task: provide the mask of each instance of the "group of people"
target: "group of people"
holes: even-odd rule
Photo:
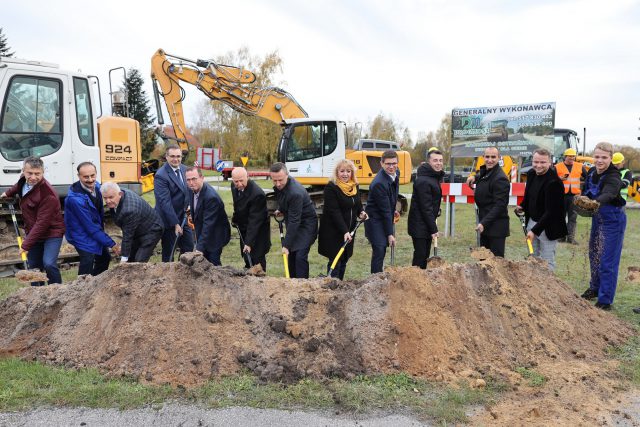
[[[589,255],[591,275],[589,287],[581,296],[586,299],[597,299],[596,307],[609,311],[614,299],[626,223],[625,207],[628,186],[632,181],[631,173],[623,168],[624,156],[620,153],[615,153],[611,144],[603,142],[596,145],[593,156],[595,165],[589,170],[583,164],[576,161],[576,150],[567,148],[561,161],[553,166],[551,153],[545,149],[537,149],[532,156],[532,168],[528,171],[523,201],[515,208],[516,215],[523,215],[526,229],[526,238],[532,242],[535,255],[546,260],[551,270],[555,269],[556,247],[558,240],[577,245],[575,237],[577,213],[573,198],[581,194],[598,202],[599,208],[593,213],[589,245]],[[467,183],[475,189],[474,195],[478,210],[476,230],[480,233],[480,244],[489,249],[497,256],[504,256],[505,240],[509,233],[509,220],[508,209],[510,185],[507,176],[498,165],[499,153],[497,147],[488,147],[484,153],[484,164],[476,174],[468,178]]]
[[[61,275],[56,262],[64,235],[79,254],[79,274],[97,275],[108,269],[113,254],[123,262],[148,262],[160,241],[163,262],[172,261],[176,247],[181,253],[198,251],[214,265],[220,265],[222,249],[229,243],[231,231],[223,200],[205,180],[200,168],[184,166],[180,146],[170,144],[165,151],[166,163],[156,172],[154,185],[155,209],[137,194],[113,182],[97,183],[97,168],[89,161],[77,166],[78,181],[71,185],[65,200],[63,217],[57,193],[44,177],[44,164],[38,157],[25,158],[22,177],[0,197],[19,197],[26,233],[20,252],[26,252],[29,267],[45,270],[49,283],[61,283]],[[591,278],[589,287],[581,297],[597,300],[596,306],[608,310],[613,302],[626,222],[625,207],[626,189],[632,179],[629,170],[621,169],[624,159],[609,143],[598,143],[594,152],[594,167],[589,170],[576,160],[576,151],[568,148],[562,161],[553,166],[551,153],[544,148],[534,151],[522,202],[515,209],[515,214],[522,217],[527,239],[531,241],[535,255],[546,260],[554,271],[557,241],[575,244],[576,215],[573,204],[574,197],[583,194],[601,204],[593,216],[589,247]],[[318,252],[328,259],[327,270],[334,277],[343,279],[348,261],[353,252],[355,228],[364,221],[365,234],[372,247],[370,273],[382,272],[387,249],[396,246],[395,224],[400,215],[396,208],[399,190],[398,154],[390,149],[382,154],[379,171],[371,183],[365,209],[361,200],[354,163],[345,159],[337,162],[331,180],[324,190],[324,204],[319,226],[314,204],[305,188],[290,175],[284,163],[276,163],[269,169],[278,206],[274,216],[286,226],[286,233],[281,234],[282,251],[291,278],[309,278],[309,250],[318,237]],[[505,239],[509,234],[509,206],[510,181],[499,165],[500,153],[498,147],[487,147],[483,155],[484,164],[466,181],[474,191],[476,207],[476,230],[480,244],[497,256],[505,257]],[[412,265],[426,269],[433,241],[439,234],[437,220],[441,212],[443,169],[443,153],[433,146],[428,152],[426,160],[417,170],[408,218],[408,231],[413,243]],[[234,168],[232,175],[233,224],[240,234],[240,252],[246,267],[257,264],[267,271],[266,255],[271,249],[270,222],[265,191],[248,177],[245,168]],[[114,221],[123,231],[119,244],[105,230],[104,207],[111,211]]]

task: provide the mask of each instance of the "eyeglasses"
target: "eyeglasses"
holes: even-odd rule
[[[169,155],[166,157],[174,159],[178,159],[182,158],[182,155]]]
[[[388,167],[397,166],[398,164],[397,162],[393,163],[386,163],[386,162],[382,164],[386,167]]]

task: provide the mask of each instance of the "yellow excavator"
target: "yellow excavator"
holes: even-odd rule
[[[352,160],[357,167],[357,177],[360,184],[370,184],[380,167],[381,151],[346,150],[347,134],[345,122],[329,119],[311,118],[290,93],[277,87],[261,87],[255,84],[256,77],[252,72],[240,67],[219,64],[211,60],[192,60],[167,53],[160,49],[152,57],[151,68],[154,92],[159,121],[161,121],[160,96],[164,99],[178,142],[184,151],[188,150],[186,139],[187,130],[183,110],[184,91],[181,82],[193,85],[211,99],[222,102],[241,113],[260,117],[281,125],[283,130],[277,151],[277,160],[286,164],[291,176],[295,177],[300,183],[318,189],[327,184],[332,175],[336,162],[345,158]],[[399,158],[400,184],[410,182],[412,167],[409,152],[397,151]]]

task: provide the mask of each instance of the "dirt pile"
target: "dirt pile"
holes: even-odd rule
[[[228,267],[214,267],[199,255],[186,254],[175,264],[121,264],[97,277],[83,276],[69,285],[22,289],[0,304],[0,355],[34,359],[74,367],[92,366],[114,375],[131,375],[144,381],[194,386],[216,376],[235,373],[246,367],[265,380],[291,381],[306,376],[318,377],[402,371],[421,377],[445,381],[493,375],[508,380],[516,366],[531,367],[558,361],[593,363],[604,360],[606,346],[624,342],[633,332],[630,327],[610,314],[593,308],[536,260],[516,262],[492,258],[468,264],[445,264],[427,271],[410,268],[395,268],[362,281],[340,282],[329,279],[293,280],[252,276]]]

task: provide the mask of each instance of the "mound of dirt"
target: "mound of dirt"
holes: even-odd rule
[[[533,259],[517,262],[493,258],[466,264],[447,264],[425,271],[414,268],[395,268],[362,281],[340,282],[330,279],[291,280],[253,276],[228,267],[215,267],[199,255],[185,254],[178,263],[152,264],[120,264],[97,277],[82,276],[71,284],[23,289],[0,303],[0,355],[40,360],[70,367],[97,367],[108,374],[133,376],[145,382],[193,386],[220,375],[233,374],[247,368],[266,381],[291,381],[304,377],[344,376],[402,371],[425,378],[446,381],[495,375],[508,380],[515,367],[533,367],[555,361],[594,363],[605,359],[605,347],[625,341],[634,332],[627,324],[583,301],[573,290],[550,273],[543,262]]]

